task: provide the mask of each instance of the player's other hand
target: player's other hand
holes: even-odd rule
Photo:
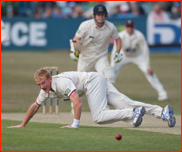
[[[78,52],[73,52],[71,53],[70,54],[70,58],[74,61],[78,61],[78,59],[79,55],[75,54]]]
[[[61,127],[59,128],[74,128],[70,125]]]
[[[147,70],[150,75],[153,75],[153,70],[150,68],[147,69]]]
[[[24,126],[20,125],[15,125],[17,126],[12,126],[6,128],[24,128]]]
[[[116,51],[114,57],[115,64],[116,63],[118,63],[122,60],[123,56],[119,51]]]

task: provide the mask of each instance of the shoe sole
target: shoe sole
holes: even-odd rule
[[[170,116],[168,120],[168,126],[170,127],[174,127],[176,123],[176,118],[174,116]]]
[[[143,118],[142,120],[142,116],[144,116],[145,112],[145,108],[143,106],[142,109],[141,108],[140,113],[135,123],[133,123],[134,127],[137,127],[141,125]]]
[[[142,107],[142,112],[141,110],[142,116],[144,116],[146,111],[144,107]]]
[[[174,113],[173,109],[169,104],[168,107],[169,119],[167,120],[168,122],[168,126],[170,127],[174,127],[176,123],[176,119],[173,115]]]

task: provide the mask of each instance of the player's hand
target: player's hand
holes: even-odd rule
[[[150,68],[147,69],[147,70],[150,75],[153,75],[153,70]]]
[[[116,63],[118,63],[122,60],[123,56],[119,51],[116,51],[114,57],[115,64]]]
[[[70,125],[61,127],[59,128],[74,128]]]
[[[70,58],[74,61],[78,61],[78,58],[79,56],[77,52],[74,52],[70,53]]]
[[[6,128],[24,128],[24,126],[20,125],[15,125],[17,126],[12,126]]]

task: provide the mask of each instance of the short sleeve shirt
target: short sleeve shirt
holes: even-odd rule
[[[84,72],[65,72],[58,75],[53,76],[52,79],[51,88],[55,91],[49,91],[49,93],[45,93],[42,89],[40,92],[36,100],[37,104],[42,105],[42,103],[46,101],[49,98],[68,99],[69,99],[72,93],[73,93],[76,89],[79,96],[80,96],[84,95],[86,90],[85,91],[85,86],[86,84],[89,80],[90,79],[95,76],[92,72],[88,73]]]
[[[96,24],[94,19],[92,19],[81,23],[75,35],[78,37],[82,38],[82,50],[80,58],[83,60],[90,62],[96,60],[102,56],[107,55],[108,52],[109,42],[111,38],[118,39],[119,37],[118,31],[117,30],[113,23],[110,22],[106,20],[104,26],[101,28],[99,28]]]
[[[52,87],[54,91],[55,92],[51,91],[49,93],[45,93],[42,89],[39,94],[39,95],[36,100],[39,105],[40,105],[44,102],[49,98],[67,99],[71,96],[71,95],[76,89],[75,85],[73,84],[72,80],[71,80],[68,78],[53,78],[52,85]]]

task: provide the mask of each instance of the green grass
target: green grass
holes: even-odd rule
[[[36,99],[40,90],[36,84],[34,80],[34,74],[36,71],[38,69],[45,66],[57,66],[60,68],[59,72],[70,71],[76,71],[77,67],[77,62],[72,61],[69,56],[69,50],[64,52],[1,52],[1,112],[26,112],[28,108]],[[169,100],[159,102],[157,99],[157,93],[150,85],[146,79],[143,74],[135,65],[131,64],[126,65],[122,68],[118,77],[116,83],[115,87],[122,93],[134,100],[141,101],[146,103],[155,104],[159,105],[163,107],[169,104],[173,107],[175,114],[181,114],[181,54],[177,53],[151,53],[151,66],[166,90],[168,91]],[[70,110],[70,101],[65,102],[60,100],[60,111],[66,112]],[[83,107],[83,111],[89,111],[87,102],[84,102]],[[42,108],[38,111],[41,112]]]
[[[41,123],[29,122],[25,128],[13,129],[6,128],[6,127],[17,124],[22,123],[19,121],[5,120],[1,120],[1,150],[4,151],[152,151],[181,151],[181,136],[179,135],[168,134],[158,133],[143,131],[131,130],[120,128],[96,127],[81,126],[77,129],[61,129],[58,128],[64,124],[57,124]],[[122,138],[119,142],[115,139],[115,135],[118,133],[122,134]]]

